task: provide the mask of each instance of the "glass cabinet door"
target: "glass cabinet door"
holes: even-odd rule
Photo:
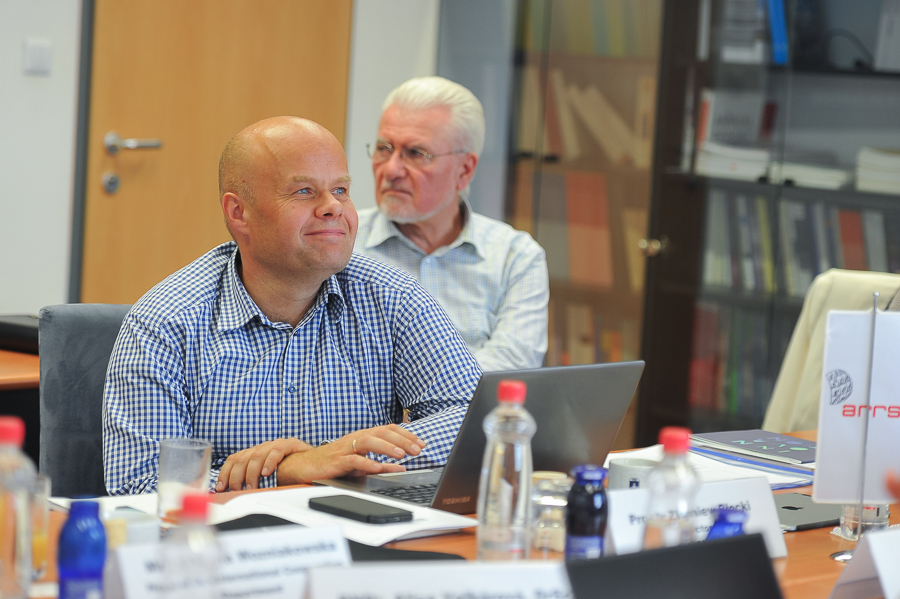
[[[666,4],[660,71],[661,97],[653,178],[652,237],[667,240],[662,253],[649,262],[644,342],[647,365],[641,391],[638,443],[652,443],[660,426],[682,423],[698,431],[757,428],[761,425],[787,345],[807,290],[815,277],[830,268],[897,272],[900,267],[900,224],[897,201],[900,188],[900,69],[893,66],[880,0],[695,0]]]
[[[517,228],[529,231],[546,250],[551,286],[548,366],[634,360],[639,358],[646,259],[639,245],[646,235],[650,196],[654,131],[658,90],[657,77],[663,0],[523,0],[519,5],[511,168],[506,220]]]

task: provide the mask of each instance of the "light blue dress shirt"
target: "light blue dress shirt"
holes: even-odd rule
[[[215,479],[226,458],[237,451],[279,438],[294,437],[315,446],[358,430],[401,421],[406,408],[411,422],[403,425],[428,443],[420,455],[399,460],[410,469],[444,465],[482,371],[438,303],[408,275],[355,253],[346,268],[325,281],[312,307],[296,327],[268,320],[248,294],[236,272],[237,246],[232,242],[219,246],[161,282],[137,302],[126,317],[112,353],[104,391],[103,438],[105,482],[110,495],[147,492],[156,489],[160,438],[190,437],[208,440],[213,444],[211,480]],[[275,485],[277,473],[260,479],[262,488]],[[370,453],[372,459],[393,461]]]
[[[472,212],[467,202],[461,202],[465,223],[458,238],[451,244],[428,254],[403,235],[397,227],[375,208],[360,210],[355,251],[401,269],[416,277],[421,285],[438,300],[484,370],[491,371],[537,368],[541,366],[547,349],[549,285],[545,252],[528,233],[516,230],[504,223]]]

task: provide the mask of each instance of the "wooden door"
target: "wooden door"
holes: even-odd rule
[[[350,51],[352,0],[96,0],[93,53],[82,289],[82,302],[132,303],[157,282],[228,238],[218,202],[217,171],[219,156],[226,142],[244,127],[267,116],[299,115],[321,123],[343,141],[344,135]],[[124,150],[111,157],[104,149],[103,138],[111,130],[125,137],[162,139],[161,149]],[[106,193],[101,182],[104,173],[115,173],[121,181],[117,193]]]

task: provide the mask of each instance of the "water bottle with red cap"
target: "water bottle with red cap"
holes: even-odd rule
[[[643,545],[644,549],[667,547],[689,543],[694,540],[694,524],[692,520],[695,497],[699,488],[699,479],[687,460],[689,445],[690,430],[680,427],[665,427],[660,431],[659,438],[664,450],[664,459],[648,474],[646,486],[650,492],[650,497]]]
[[[32,558],[30,504],[31,487],[36,474],[35,465],[21,449],[25,438],[25,425],[21,418],[10,416],[0,416],[0,557],[0,597],[26,597],[30,586],[32,571]]]
[[[483,425],[487,440],[480,480],[477,508],[478,524],[477,539],[479,560],[515,560],[528,558],[530,545],[532,457],[530,442],[536,430],[535,419],[523,408],[527,389],[524,381],[504,380],[498,384],[498,406],[488,414]]]
[[[186,493],[183,499],[183,506],[178,519],[179,525],[171,530],[162,544],[167,586],[163,594],[166,599],[216,599],[220,598],[218,580],[220,563],[222,556],[221,549],[217,541],[214,528],[207,524],[209,505],[209,493]]]

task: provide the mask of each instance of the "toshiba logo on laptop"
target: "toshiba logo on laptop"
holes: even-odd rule
[[[464,496],[462,497],[446,498],[442,500],[442,504],[447,505],[466,503],[471,501],[471,496]]]

